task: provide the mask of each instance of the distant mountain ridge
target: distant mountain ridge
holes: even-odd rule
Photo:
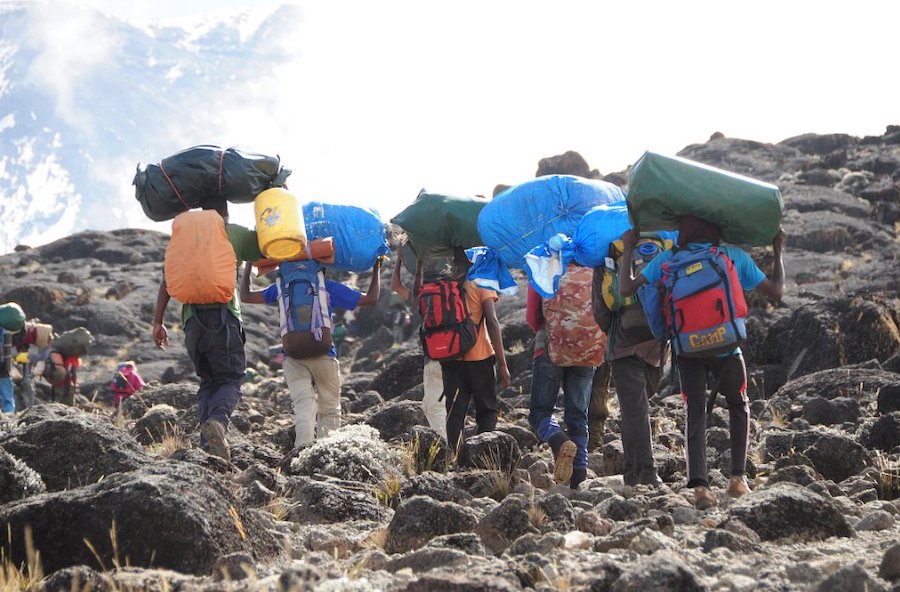
[[[136,162],[158,159],[193,144],[194,137],[214,137],[224,127],[221,112],[237,98],[248,94],[243,90],[250,80],[264,80],[286,57],[276,41],[290,24],[300,19],[296,6],[283,5],[254,27],[248,14],[242,13],[188,27],[162,26],[138,27],[88,9],[57,3],[13,2],[0,3],[0,221],[0,252],[9,252],[17,244],[39,245],[86,229],[105,230],[130,226],[144,220],[130,184]]]

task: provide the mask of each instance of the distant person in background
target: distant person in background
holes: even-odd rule
[[[6,329],[0,328],[0,411],[7,414],[11,414],[15,413],[15,403],[13,385],[10,373],[13,356],[12,333]]]
[[[198,403],[202,449],[229,462],[232,454],[225,436],[231,415],[241,396],[240,385],[246,371],[245,340],[238,294],[236,289],[228,304],[186,304],[181,306],[181,323],[184,332],[186,348],[199,378]],[[238,263],[258,257],[256,233],[241,226],[227,223],[228,217],[227,202],[223,201],[205,209],[214,209],[224,218],[226,232]],[[164,314],[170,298],[164,274],[159,287],[153,321],[152,336],[157,348],[164,349],[169,345],[168,332],[164,324]]]
[[[329,348],[325,354],[304,355],[288,350],[282,362],[285,378],[293,404],[295,427],[295,447],[304,446],[340,427],[341,405],[340,400],[341,374],[337,351],[332,331]],[[311,272],[310,282],[304,285],[292,283],[282,286],[280,277],[265,289],[257,290],[251,289],[252,264],[248,262],[241,277],[240,290],[241,302],[248,303],[278,305],[282,338],[301,333],[311,334],[314,328],[310,318],[306,325],[289,331],[293,317],[299,319],[298,311],[287,310],[286,306],[294,308],[291,290],[314,290],[312,301],[321,303],[319,291],[324,287],[327,310],[319,311],[332,320],[334,308],[351,311],[358,307],[373,306],[377,303],[380,293],[380,278],[381,258],[374,265],[368,291],[364,293],[324,277],[322,270]]]
[[[113,396],[112,401],[114,409],[118,410],[123,401],[141,390],[146,384],[138,372],[135,362],[131,361],[127,361],[117,365],[114,375],[108,386]]]
[[[731,471],[727,494],[737,499],[750,492],[745,476],[749,434],[749,406],[746,391],[747,380],[745,364],[740,348],[736,347],[731,351],[723,354],[700,357],[677,356],[677,361],[683,393],[686,400],[687,414],[685,430],[688,480],[687,486],[694,489],[694,504],[699,509],[708,509],[717,503],[715,495],[710,491],[705,440],[707,411],[706,390],[708,373],[712,373],[718,393],[724,396],[728,405],[730,420],[731,458]],[[784,288],[784,268],[782,256],[784,233],[780,230],[772,241],[775,261],[772,279],[767,278],[747,253],[734,246],[719,246],[722,231],[709,221],[695,216],[682,216],[679,220],[678,254],[701,253],[713,249],[724,254],[733,264],[742,290],[737,291],[743,300],[743,291],[757,290],[774,302],[780,301]],[[623,296],[630,296],[646,283],[660,286],[669,263],[677,255],[673,249],[665,251],[643,267],[637,277],[631,277],[632,253],[640,238],[639,231],[631,230],[623,235],[624,248],[623,263],[619,271],[619,286]],[[712,316],[723,317],[721,310],[705,311]],[[716,306],[723,306],[720,300]]]

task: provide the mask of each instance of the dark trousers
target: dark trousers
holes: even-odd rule
[[[730,426],[731,459],[732,463],[731,476],[742,476],[745,472],[749,432],[749,406],[746,394],[746,372],[742,354],[723,357],[697,358],[678,358],[681,383],[687,406],[687,415],[685,427],[686,453],[688,468],[688,487],[708,486],[708,474],[705,437],[706,427],[706,390],[708,373],[712,373],[718,393],[725,397],[729,410]]]
[[[596,368],[592,381],[590,400],[588,410],[588,430],[589,436],[588,451],[594,451],[603,445],[605,423],[609,415],[609,407],[608,403],[610,382],[610,362],[605,362]]]
[[[651,429],[649,418],[649,398],[658,388],[660,377],[660,369],[645,362],[635,355],[610,361],[612,374],[620,409],[620,428],[624,457],[623,479],[626,485],[634,485],[638,483],[652,484],[656,482],[657,476],[652,451]]]
[[[198,390],[198,405],[201,424],[210,419],[218,421],[227,428],[232,413],[240,398],[240,383],[244,376],[246,368],[246,360],[244,346],[244,333],[240,321],[223,306],[215,308],[196,308],[184,327],[186,348],[200,379],[200,386]],[[206,445],[201,435],[201,446]]]
[[[494,370],[495,356],[479,361],[464,361],[454,360],[441,362],[443,382],[443,395],[447,412],[447,438],[451,450],[458,450],[460,443],[470,402],[474,402],[478,433],[495,430],[496,426],[498,405]]]

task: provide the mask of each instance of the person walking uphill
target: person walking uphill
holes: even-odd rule
[[[358,307],[376,305],[380,294],[380,277],[381,259],[378,258],[372,270],[372,278],[367,292],[363,293],[325,278],[322,265],[315,261],[288,261],[280,264],[276,282],[261,290],[250,290],[251,265],[248,261],[241,279],[240,294],[243,303],[278,304],[283,349],[286,355],[282,363],[293,406],[295,423],[295,447],[312,443],[315,436],[322,437],[340,426],[341,406],[340,402],[341,372],[333,337],[333,307],[351,311]]]
[[[443,396],[447,412],[447,438],[451,450],[458,451],[462,443],[466,416],[470,403],[474,403],[478,434],[496,429],[498,405],[496,379],[502,388],[509,386],[510,376],[506,361],[499,322],[496,315],[495,306],[498,296],[494,291],[477,287],[473,282],[463,281],[471,264],[462,248],[454,248],[454,267],[457,273],[452,280],[461,283],[466,312],[475,328],[475,344],[457,359],[441,360]]]
[[[545,330],[546,336],[542,349],[536,336],[533,366],[529,420],[530,426],[542,441],[550,444],[554,457],[554,479],[559,483],[568,483],[573,490],[587,478],[588,454],[588,418],[595,367],[604,364],[605,336],[593,320],[590,298],[590,286],[592,270],[571,264],[560,280],[555,298],[546,301],[529,285],[525,318],[538,337]],[[564,420],[566,428],[564,432],[553,414],[561,386],[564,394]]]
[[[685,426],[688,486],[694,489],[694,502],[697,508],[706,509],[716,504],[716,498],[709,488],[705,438],[707,373],[711,372],[715,381],[715,390],[725,397],[729,408],[732,464],[727,494],[734,498],[750,493],[745,476],[749,423],[749,408],[746,393],[746,370],[738,342],[744,337],[743,321],[747,311],[743,291],[755,289],[774,302],[780,301],[784,288],[784,268],[782,256],[784,233],[780,229],[772,241],[775,262],[772,279],[767,278],[748,255],[737,247],[719,245],[721,233],[718,227],[704,219],[693,216],[682,216],[679,221],[678,249],[665,251],[642,269],[637,277],[631,277],[631,253],[639,237],[634,229],[623,235],[625,250],[619,281],[622,296],[630,296],[645,283],[658,286],[664,293],[666,328],[675,350],[687,415]]]
[[[227,223],[227,205],[223,201],[217,208],[182,213],[174,219],[172,237],[166,251],[164,272],[157,296],[152,332],[153,339],[159,350],[168,347],[168,332],[164,322],[164,313],[172,296],[181,302],[181,325],[184,332],[185,346],[200,380],[197,394],[202,448],[212,454],[230,462],[231,455],[226,436],[231,415],[241,396],[240,384],[246,369],[245,338],[237,289],[237,271],[239,262],[257,257],[256,234],[247,228]]]
[[[623,480],[626,485],[641,484],[655,486],[661,484],[653,459],[649,411],[649,397],[656,392],[660,382],[662,362],[665,358],[665,350],[660,340],[654,337],[643,309],[636,297],[622,298],[618,288],[618,270],[624,257],[624,246],[622,240],[613,242],[605,267],[596,268],[593,273],[592,290],[592,306],[595,321],[607,335],[606,358],[610,365],[620,410],[620,430],[624,457]],[[672,245],[654,234],[640,238],[632,252],[632,274]]]

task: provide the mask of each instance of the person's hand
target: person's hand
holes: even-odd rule
[[[378,258],[377,256],[375,263],[373,267],[373,272],[378,273],[382,265],[383,257],[379,256]]]
[[[773,249],[775,253],[780,253],[782,250],[785,237],[785,233],[783,228],[779,228],[778,232],[773,239],[772,243]]]
[[[159,323],[154,323],[152,332],[154,341],[158,349],[165,350],[169,343],[168,336],[168,332],[165,326]]]
[[[630,249],[634,247],[640,238],[640,231],[636,228],[631,228],[622,234],[621,239],[623,241],[623,245],[626,249]]]
[[[510,383],[510,374],[508,368],[506,364],[500,364],[498,368],[498,375],[499,385],[501,389],[505,389],[509,387]]]

